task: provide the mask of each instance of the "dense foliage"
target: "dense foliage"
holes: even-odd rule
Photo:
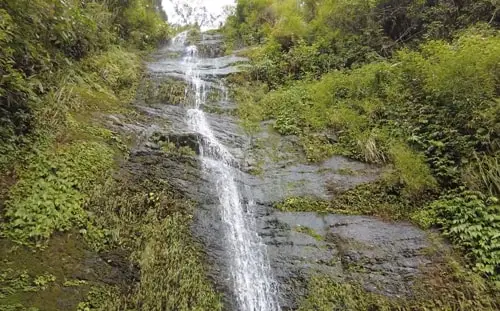
[[[258,44],[247,52],[254,63],[247,77],[239,80],[240,85],[233,92],[240,103],[239,114],[250,133],[259,129],[260,120],[273,120],[273,127],[281,135],[297,135],[307,160],[315,162],[337,154],[388,167],[387,174],[374,185],[364,185],[337,196],[332,203],[319,205],[303,204],[303,209],[331,211],[353,211],[398,219],[409,218],[421,224],[440,226],[455,244],[462,249],[476,270],[491,279],[498,279],[500,259],[497,249],[500,236],[495,200],[500,194],[499,154],[500,138],[500,62],[499,3],[495,1],[358,0],[354,1],[332,0],[313,1],[240,0],[225,28],[229,49]],[[477,193],[472,200],[469,190]],[[292,210],[302,210],[294,204]]]
[[[0,310],[68,310],[72,309],[85,310],[120,310],[133,308],[154,310],[159,305],[170,309],[173,305],[183,310],[220,308],[219,298],[207,280],[196,245],[189,237],[189,204],[181,199],[170,196],[158,201],[148,197],[151,189],[122,192],[102,198],[99,193],[110,190],[103,185],[111,184],[117,161],[126,158],[128,137],[107,129],[107,114],[133,115],[130,103],[134,100],[143,75],[142,54],[168,38],[170,31],[163,14],[157,11],[160,2],[156,0],[5,0],[0,3],[0,249],[2,259],[0,266]],[[127,251],[117,262],[109,260],[106,264],[127,266],[140,271],[141,282],[135,277],[128,278],[126,285],[105,279],[105,270],[91,272],[96,259],[106,251],[118,253]],[[145,216],[141,213],[147,209],[159,210],[178,205],[177,213]],[[183,294],[176,297],[158,297],[156,290],[167,291],[183,287]],[[84,280],[73,274],[79,267],[87,269]],[[140,215],[131,213],[116,215],[128,208],[140,210]],[[190,270],[181,278],[174,272],[181,269]],[[159,248],[171,251],[151,254]],[[166,259],[175,267],[165,268]],[[114,209],[123,201],[122,209]]]
[[[5,0],[0,5],[0,149],[0,170],[11,164],[17,153],[32,142],[33,137],[43,126],[52,126],[53,120],[48,120],[38,115],[48,107],[64,110],[64,102],[57,103],[57,107],[51,106],[54,96],[64,85],[68,78],[66,74],[69,69],[79,69],[79,62],[94,55],[111,51],[118,46],[146,48],[155,44],[161,39],[165,39],[168,31],[167,25],[156,12],[149,0],[137,0],[129,1],[107,0],[84,1],[76,0],[65,1],[61,0]],[[108,78],[117,73],[116,71],[105,72]],[[81,72],[76,72],[71,78],[81,76]]]

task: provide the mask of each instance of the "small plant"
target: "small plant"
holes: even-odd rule
[[[64,287],[76,287],[88,284],[88,282],[84,280],[74,279],[76,280],[66,280],[63,284]]]
[[[312,237],[318,241],[320,241],[324,240],[324,237],[320,234],[319,234],[313,229],[306,226],[302,226],[298,225],[300,226],[295,227],[295,231],[308,235]]]
[[[56,278],[55,276],[48,273],[45,273],[45,274],[38,276],[34,279],[33,284],[40,290],[45,290],[48,286],[51,283],[55,282]]]
[[[163,142],[161,146],[161,150],[166,153],[170,155],[180,156],[183,157],[192,157],[196,156],[196,153],[191,147],[187,146],[183,146],[177,147],[175,143],[171,142]]]
[[[275,207],[280,210],[290,212],[298,211],[323,212],[328,212],[330,206],[329,202],[326,201],[308,197],[293,197],[287,199],[282,202],[276,204]]]

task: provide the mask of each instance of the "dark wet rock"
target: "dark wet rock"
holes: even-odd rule
[[[424,232],[406,223],[389,223],[370,217],[335,215],[318,215],[314,213],[288,213],[272,211],[268,214],[258,217],[259,231],[267,245],[273,267],[280,284],[282,304],[284,308],[296,308],[297,298],[303,295],[307,279],[314,274],[328,276],[340,282],[358,281],[368,290],[390,296],[402,297],[411,294],[412,281],[417,277],[421,268],[430,262],[422,252],[430,245]],[[315,233],[314,236],[299,231],[301,227],[306,228]]]
[[[222,221],[217,204],[220,203],[215,201],[211,203],[205,201],[196,211],[192,227],[192,229],[197,239],[205,249],[205,260],[210,268],[208,272],[210,279],[212,279],[217,291],[224,294],[223,298],[224,300],[225,310],[237,310],[236,298],[234,297],[231,289],[232,287],[229,257],[227,253],[227,249],[224,237],[224,230],[222,226]]]
[[[168,134],[166,133],[156,132],[149,138],[150,142],[160,145],[163,143],[174,143],[176,148],[187,147],[194,151],[196,154],[200,154],[200,143],[203,138],[200,134],[194,133],[174,133]],[[152,146],[147,144],[146,144],[146,146]]]
[[[324,135],[324,137],[329,144],[334,144],[338,143],[338,137],[335,133],[331,132],[326,132],[322,135]]]
[[[221,34],[202,34],[201,39],[196,45],[197,45],[199,52],[202,57],[211,58],[220,57],[224,55],[225,50],[224,46],[223,37]]]
[[[140,271],[138,266],[131,264],[129,257],[130,257],[130,253],[122,249],[115,249],[110,251],[102,253],[100,256],[107,265],[111,267],[111,271],[107,277],[103,279],[106,283],[111,284],[115,283],[117,279],[124,284],[130,284],[131,281],[135,282],[140,279]]]
[[[298,197],[303,196],[312,197],[320,199],[329,199],[328,188],[335,184],[338,190],[346,190],[360,184],[378,179],[380,171],[379,169],[359,162],[352,161],[344,157],[333,157],[319,164],[282,163],[282,165],[269,163],[264,163],[262,171],[258,176],[244,175],[243,182],[252,189],[253,200],[262,204],[270,204],[281,201],[289,197]],[[246,161],[250,166],[255,165],[256,161],[250,158]],[[346,169],[354,173],[351,175],[347,175],[343,173],[342,169]]]

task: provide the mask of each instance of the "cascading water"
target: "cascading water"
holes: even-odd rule
[[[187,120],[191,129],[202,136],[200,155],[203,169],[215,185],[219,201],[220,214],[224,225],[226,248],[229,257],[235,295],[238,300],[239,311],[275,311],[280,310],[277,298],[276,287],[268,260],[265,246],[254,229],[254,218],[251,213],[253,204],[250,199],[248,204],[243,203],[235,178],[238,171],[234,166],[237,162],[224,145],[220,143],[214,134],[201,107],[206,100],[207,95],[211,87],[209,82],[202,79],[200,65],[202,60],[198,55],[197,46],[189,46],[185,48],[183,60],[183,73],[189,85],[186,89],[186,100],[190,106],[187,112]],[[173,40],[173,49],[177,49],[185,41],[185,34],[181,34]]]

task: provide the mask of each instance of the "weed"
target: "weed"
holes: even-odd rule
[[[324,237],[320,234],[319,234],[313,229],[306,226],[302,226],[298,225],[300,226],[295,227],[295,231],[308,235],[312,237],[318,241],[320,241],[324,240]]]

